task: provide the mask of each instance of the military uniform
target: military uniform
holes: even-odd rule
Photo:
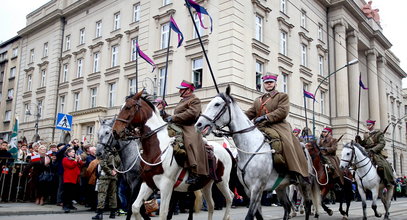
[[[259,129],[267,134],[272,130],[272,133],[276,132],[281,140],[282,148],[282,153],[285,159],[288,170],[301,174],[304,177],[308,177],[308,169],[306,165],[307,164],[305,156],[299,141],[292,133],[292,129],[290,124],[284,119],[288,116],[289,110],[289,99],[287,94],[278,92],[275,89],[257,98],[256,99],[252,107],[245,112],[249,119],[253,119],[265,115],[267,120],[266,120],[257,125]]]
[[[319,142],[319,147],[321,148],[321,152],[324,157],[326,161],[331,167],[333,171],[332,178],[340,178],[341,183],[344,184],[343,174],[340,169],[339,166],[340,161],[336,154],[337,148],[337,139],[336,139],[331,136],[326,136],[328,137],[322,137]]]
[[[374,162],[377,166],[377,171],[379,175],[382,179],[383,181],[386,185],[390,183],[394,184],[394,179],[393,172],[391,166],[384,156],[382,151],[384,150],[385,146],[385,144],[384,133],[379,130],[372,130],[374,131],[367,132],[364,134],[364,138],[361,142],[360,144],[368,151],[370,156],[373,160]]]

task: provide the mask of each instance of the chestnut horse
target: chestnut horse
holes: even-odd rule
[[[189,174],[184,172],[183,167],[179,166],[175,160],[172,148],[172,144],[175,139],[168,136],[167,125],[160,116],[159,112],[151,102],[141,97],[142,91],[127,98],[113,126],[113,133],[116,138],[124,139],[133,136],[132,138],[139,138],[141,142],[140,158],[141,160],[141,176],[144,182],[141,186],[139,194],[132,207],[133,213],[137,219],[141,219],[139,210],[144,201],[151,195],[154,189],[159,189],[161,194],[160,215],[160,220],[166,220],[167,218],[170,200],[173,190],[183,192],[193,188],[195,190],[202,188],[203,194],[208,206],[208,219],[212,219],[214,207],[214,203],[211,194],[211,188],[214,181],[208,177],[198,186],[189,185],[185,182]],[[230,219],[229,214],[233,196],[228,184],[233,161],[231,156],[228,151],[219,144],[211,142],[216,160],[216,175],[222,179],[216,185],[222,193],[226,200],[226,207],[223,219]],[[134,134],[134,130],[138,130],[137,135]]]

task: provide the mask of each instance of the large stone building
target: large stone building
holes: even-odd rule
[[[210,12],[214,24],[213,33],[208,29],[198,28],[221,91],[230,83],[234,97],[239,101],[242,108],[247,109],[255,97],[261,95],[261,76],[268,72],[279,73],[279,90],[289,94],[291,103],[289,120],[293,127],[305,128],[303,90],[314,92],[321,83],[316,95],[318,104],[307,99],[308,119],[312,118],[315,103],[316,135],[325,126],[333,126],[335,137],[344,134],[343,142],[352,139],[357,134],[359,74],[369,90],[362,90],[360,117],[362,122],[369,118],[377,120],[377,126],[383,129],[390,123],[395,123],[404,113],[401,80],[407,74],[400,68],[398,59],[390,50],[392,45],[383,34],[379,23],[365,15],[361,9],[366,3],[362,0],[349,1],[341,0],[277,0],[273,1],[257,0],[200,0],[201,4]],[[182,79],[193,81],[199,89],[195,92],[206,104],[216,93],[207,63],[204,58],[192,21],[184,1],[162,0],[110,0],[52,0],[27,16],[27,26],[18,33],[21,38],[21,62],[18,88],[17,113],[23,115],[34,107],[40,111],[39,124],[39,134],[43,139],[58,141],[61,132],[54,129],[56,113],[61,112],[73,115],[73,136],[79,138],[86,136],[88,140],[93,141],[99,118],[116,114],[127,95],[145,86],[151,94],[162,95],[170,17],[172,14],[186,38],[182,47],[176,48],[177,38],[172,36],[169,51],[168,82],[167,87],[170,110],[179,100],[176,87]],[[399,174],[405,174],[405,164],[398,159],[407,153],[404,125],[398,124],[395,128],[395,157],[389,152],[389,160],[396,158],[396,169]],[[138,60],[138,71],[133,47],[137,39],[142,50],[153,58],[158,67],[155,71],[142,60]],[[21,134],[29,138],[34,135],[35,117],[25,117],[21,127]],[[358,63],[342,69],[344,65],[357,58]],[[393,129],[388,129],[387,138],[390,143]],[[340,69],[332,76],[323,82],[324,77]],[[210,25],[209,18],[204,16],[204,24]],[[198,24],[197,15],[192,19]],[[361,132],[366,130],[361,123]],[[387,149],[392,150],[389,143]]]

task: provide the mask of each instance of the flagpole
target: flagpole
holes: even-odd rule
[[[358,116],[357,131],[357,136],[359,135],[360,121],[360,108],[361,92],[361,87],[359,84],[359,90],[358,105]],[[360,74],[360,81],[361,79],[361,72]]]
[[[136,88],[135,93],[139,92],[138,91],[138,54],[139,52],[137,48],[136,49],[136,64],[135,62],[136,66]],[[138,42],[138,39],[137,40]]]
[[[307,112],[306,98],[303,91],[304,106],[305,112],[305,117],[306,129],[305,136],[306,134],[306,139],[307,141],[309,136],[308,131],[308,127]]]
[[[189,3],[185,0],[185,2],[187,6],[193,24],[199,40],[200,44],[202,48],[203,53],[207,62],[211,75],[213,81],[216,89],[217,93],[220,93],[219,89],[217,85],[217,83],[212,70],[210,63],[205,50],[204,46],[202,42],[201,37],[196,24],[194,20],[194,19]]]
[[[165,103],[166,87],[168,68],[169,52],[170,46],[171,30],[170,24],[169,26],[169,33],[167,46],[167,50],[165,71],[164,85],[162,97],[162,99]]]

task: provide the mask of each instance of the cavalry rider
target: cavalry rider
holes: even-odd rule
[[[332,137],[332,129],[328,127],[325,127],[322,131],[318,145],[319,145],[322,154],[325,160],[326,164],[328,164],[332,171],[332,177],[334,180],[338,178],[343,185],[344,183],[343,174],[340,170],[339,165],[340,161],[336,154],[337,148],[337,144],[338,140]]]
[[[275,143],[281,145],[283,158],[285,159],[285,166],[288,170],[291,175],[291,181],[296,182],[298,176],[302,176],[305,181],[308,181],[308,172],[306,159],[299,141],[292,133],[291,125],[285,120],[288,115],[290,103],[289,102],[289,98],[287,94],[278,92],[276,88],[277,75],[268,74],[262,77],[264,89],[266,90],[266,93],[255,100],[253,106],[245,112],[250,120],[254,119],[254,121],[258,128],[268,136],[272,138],[280,139],[282,141],[273,141],[271,145],[275,149]],[[276,158],[276,152],[273,158]]]
[[[377,166],[377,170],[378,174],[383,181],[383,183],[387,186],[391,184],[395,185],[393,173],[391,166],[382,152],[385,147],[386,141],[385,143],[384,133],[379,130],[375,129],[374,130],[374,126],[376,121],[372,120],[367,120],[366,123],[368,130],[364,135],[364,139],[362,141],[360,136],[356,136],[355,140],[361,145],[368,151],[369,155],[373,161]]]
[[[296,128],[294,129],[293,130],[293,135],[299,140],[300,140],[300,136],[299,135],[301,131],[300,129]]]
[[[314,137],[310,128],[306,127],[304,127],[301,133],[301,136],[299,138],[300,142],[305,143],[312,141],[315,141],[315,137]]]
[[[165,117],[165,121],[174,123],[182,128],[184,144],[187,155],[187,166],[190,170],[189,180],[185,181],[189,184],[196,184],[199,180],[199,176],[208,176],[209,170],[207,156],[203,139],[201,133],[196,131],[194,125],[198,119],[201,113],[201,104],[200,99],[193,94],[195,87],[193,83],[183,80],[178,88],[181,99],[174,109],[174,115]]]

